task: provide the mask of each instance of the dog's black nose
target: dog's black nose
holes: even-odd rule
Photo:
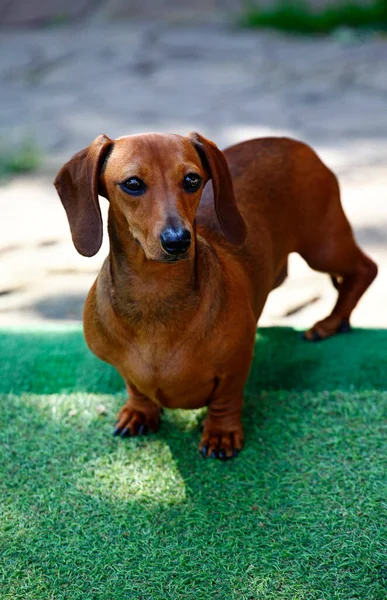
[[[190,247],[191,243],[191,234],[189,230],[180,228],[180,229],[171,228],[167,228],[161,233],[160,238],[161,246],[168,254],[173,255],[177,255],[186,253]]]

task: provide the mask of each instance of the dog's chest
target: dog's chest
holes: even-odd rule
[[[215,386],[216,371],[205,343],[200,349],[187,342],[176,343],[174,347],[166,347],[154,340],[139,344],[135,343],[130,345],[126,354],[124,370],[127,380],[146,396],[162,406],[170,408],[196,408],[205,405]]]

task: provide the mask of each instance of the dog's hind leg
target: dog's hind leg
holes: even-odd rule
[[[333,284],[338,291],[338,299],[330,315],[317,323],[303,335],[306,340],[315,341],[327,338],[335,334],[350,331],[350,316],[361,297],[375,278],[377,274],[377,265],[357,246],[350,226],[336,197],[334,203],[328,206],[326,216],[316,229],[313,242],[311,240],[301,254],[312,269],[330,274]]]
[[[344,333],[350,330],[349,322],[351,313],[364,293],[377,275],[377,265],[353,243],[353,247],[347,248],[345,253],[327,258],[325,262],[307,260],[308,264],[316,270],[330,273],[338,292],[338,299],[330,315],[317,323],[303,335],[306,340],[317,341],[331,336],[337,333]]]

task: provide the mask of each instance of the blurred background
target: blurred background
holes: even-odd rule
[[[266,1],[258,5],[237,0],[125,0],[0,0],[0,325],[80,321],[84,300],[108,250],[107,236],[100,254],[90,259],[79,256],[72,245],[66,217],[52,183],[59,166],[102,132],[112,137],[146,131],[161,131],[185,134],[195,129],[222,147],[254,136],[294,136],[310,143],[340,178],[344,206],[361,246],[379,263],[379,276],[354,313],[354,325],[387,327],[386,295],[387,278],[387,1],[358,0],[357,4],[327,0],[310,0],[301,4]],[[299,257],[292,255],[287,283],[271,294],[260,323],[306,327],[331,311],[336,294],[328,277],[311,271]],[[106,215],[106,200],[100,201]]]

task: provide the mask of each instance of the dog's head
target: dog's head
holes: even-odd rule
[[[124,228],[141,246],[148,260],[170,262],[190,258],[194,255],[194,225],[196,213],[206,181],[212,180],[215,208],[220,225],[227,239],[234,244],[242,244],[246,233],[245,224],[236,205],[231,176],[224,156],[214,143],[195,133],[185,136],[149,133],[124,137],[112,140],[101,134],[89,147],[82,150],[61,168],[54,182],[67,214],[74,244],[79,253],[86,256],[92,256],[98,252],[102,242],[102,222],[98,194],[109,199],[112,211]]]

